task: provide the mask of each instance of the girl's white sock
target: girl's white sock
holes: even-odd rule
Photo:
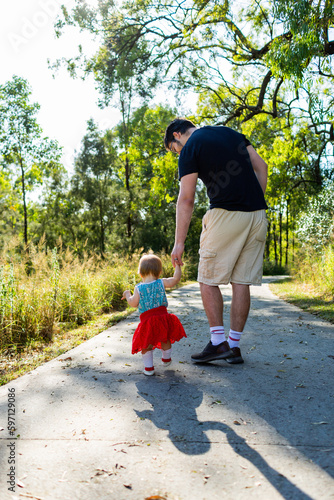
[[[153,350],[149,351],[148,351],[144,354],[142,354],[142,357],[145,369],[148,371],[153,368]]]
[[[171,348],[167,350],[165,350],[161,349],[162,357],[162,361],[166,366],[167,362],[169,365],[171,361],[171,354],[172,348]]]

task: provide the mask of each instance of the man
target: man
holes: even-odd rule
[[[179,170],[180,188],[176,210],[176,227],[175,242],[171,257],[174,268],[176,262],[183,266],[182,256],[194,205],[196,186],[198,178],[205,184],[210,202],[210,208],[203,218],[203,226],[200,241],[200,258],[198,272],[202,301],[210,325],[211,339],[203,351],[191,356],[194,362],[206,362],[218,359],[225,359],[232,364],[243,363],[239,342],[248,316],[250,305],[250,285],[260,285],[262,277],[263,257],[267,228],[265,193],[267,181],[267,165],[243,135],[227,127],[209,126],[198,128],[189,120],[177,118],[166,129],[164,141],[166,149],[179,154]],[[226,342],[223,321],[223,298],[218,285],[232,284],[232,299],[230,315],[230,332]]]

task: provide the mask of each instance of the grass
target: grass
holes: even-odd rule
[[[1,386],[38,367],[46,362],[59,356],[105,330],[115,324],[129,315],[129,314],[135,310],[130,308],[124,311],[116,312],[109,314],[103,314],[91,320],[84,325],[79,327],[66,323],[61,323],[56,326],[52,341],[47,342],[44,339],[34,340],[22,350],[16,352],[12,349],[3,353],[0,362],[0,386]]]
[[[139,254],[125,259],[116,256],[102,261],[93,256],[85,256],[80,260],[68,251],[54,251],[46,253],[37,247],[29,253],[29,272],[27,272],[27,263],[22,256],[14,251],[4,251],[0,257],[0,386],[36,368],[42,364],[66,352],[128,316],[134,309],[127,307],[126,301],[120,300],[125,289],[134,290],[134,285],[141,280],[137,273]],[[161,255],[164,277],[172,276],[174,272],[169,256]],[[188,282],[192,271],[190,262],[183,273],[181,286]]]
[[[334,323],[334,298],[331,293],[320,291],[318,287],[310,283],[301,282],[295,278],[286,278],[286,279],[273,283],[269,285],[271,291],[279,297],[296,306],[324,320]]]

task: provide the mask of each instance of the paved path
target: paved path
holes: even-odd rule
[[[334,499],[334,410],[334,365],[333,326],[299,310],[272,295],[267,284],[252,288],[252,308],[242,343],[243,365],[230,365],[224,361],[201,365],[191,363],[190,354],[203,348],[209,338],[205,315],[202,309],[198,285],[192,284],[171,292],[169,296],[169,309],[180,317],[189,336],[173,346],[173,364],[167,368],[160,367],[158,351],[155,356],[156,376],[147,378],[143,375],[140,355],[130,355],[131,337],[138,320],[137,313],[58,358],[0,388],[0,439],[0,499],[87,500],[143,500],[151,497],[171,500],[260,499]],[[17,440],[10,437],[7,430],[8,394],[15,395],[15,417]],[[10,468],[15,467],[15,492],[8,491]],[[230,286],[222,287],[226,303],[226,327],[230,300]]]

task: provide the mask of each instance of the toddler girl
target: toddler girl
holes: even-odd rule
[[[140,260],[138,271],[142,279],[141,283],[135,286],[133,296],[129,290],[124,291],[122,299],[126,299],[128,303],[131,307],[138,307],[140,315],[140,322],[134,333],[132,344],[132,354],[141,351],[144,364],[144,375],[154,375],[153,356],[153,349],[160,348],[162,352],[162,363],[165,367],[171,364],[171,344],[186,336],[183,326],[177,317],[173,314],[167,312],[168,305],[165,288],[171,288],[177,284],[181,278],[181,269],[179,265],[176,265],[174,274],[172,278],[165,278],[159,279],[162,269],[162,264],[160,258],[153,254],[144,255]]]

